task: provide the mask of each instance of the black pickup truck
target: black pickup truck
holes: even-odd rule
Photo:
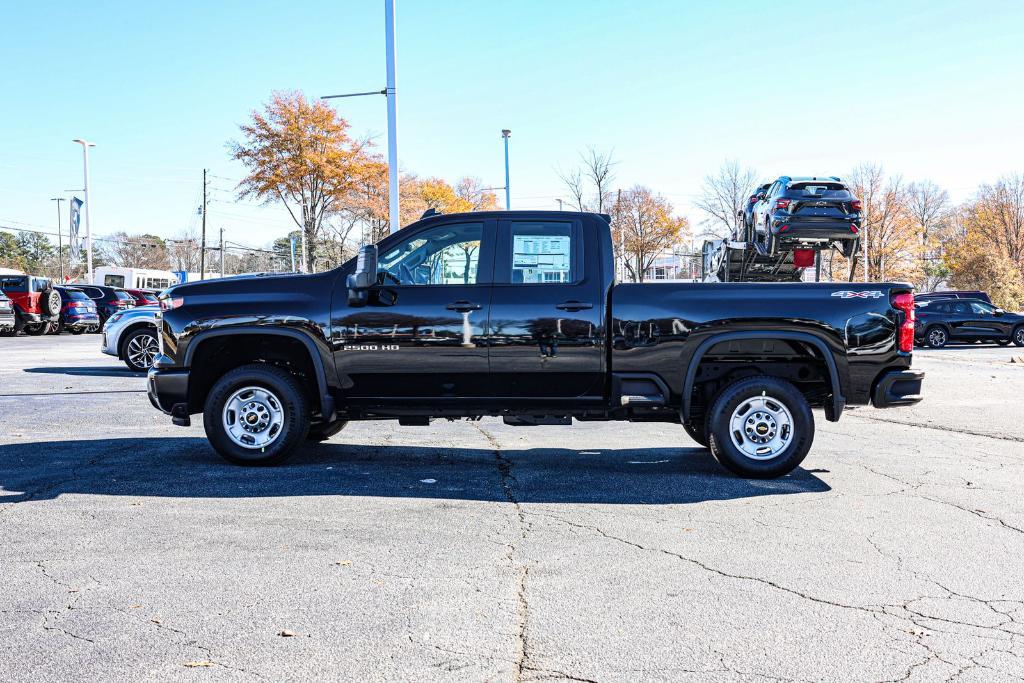
[[[616,284],[608,216],[585,213],[511,211],[428,216],[400,230],[333,271],[307,275],[260,275],[177,285],[161,294],[159,354],[148,376],[149,399],[181,426],[200,411],[210,444],[229,461],[250,465],[279,464],[306,440],[324,441],[353,420],[393,419],[402,425],[428,425],[431,420],[501,416],[509,425],[558,425],[601,420],[676,422],[734,473],[747,477],[776,477],[792,471],[807,455],[814,436],[813,408],[822,408],[826,420],[837,421],[847,405],[899,406],[919,402],[923,373],[910,369],[914,330],[912,286],[905,284],[694,284],[688,283]]]

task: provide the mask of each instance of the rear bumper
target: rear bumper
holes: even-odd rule
[[[853,240],[858,239],[860,233],[852,231],[851,224],[856,225],[859,232],[860,227],[860,220],[830,219],[801,219],[795,216],[788,217],[777,217],[773,219],[770,232],[782,241],[798,241],[802,239],[817,240]],[[788,225],[786,231],[781,229]]]
[[[0,313],[0,331],[9,331],[14,329],[15,325],[15,318],[13,313],[8,313]]]
[[[147,377],[147,388],[150,401],[154,407],[172,416],[172,422],[177,425],[186,426],[190,424],[188,408],[188,392],[189,370],[161,370],[154,367],[149,370]]]
[[[872,403],[877,408],[884,408],[904,406],[916,404],[922,400],[921,390],[925,372],[916,370],[905,370],[901,371],[890,371],[883,374],[878,380],[872,395]]]
[[[96,314],[85,314],[83,315],[70,315],[65,317],[64,322],[64,327],[71,329],[80,329],[98,328],[100,324],[99,316]]]

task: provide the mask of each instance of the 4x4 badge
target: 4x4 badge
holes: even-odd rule
[[[838,297],[846,299],[853,298],[879,298],[884,296],[883,292],[878,290],[866,290],[860,291],[842,290],[831,293],[831,297]]]

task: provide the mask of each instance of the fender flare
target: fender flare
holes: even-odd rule
[[[690,359],[686,372],[682,395],[681,410],[682,421],[688,425],[690,418],[691,400],[698,367],[704,355],[716,344],[727,341],[753,339],[762,339],[796,341],[809,343],[819,351],[828,369],[833,396],[831,410],[826,410],[826,419],[837,422],[846,404],[836,361],[832,352],[822,339],[810,333],[789,331],[734,331],[716,334],[702,341]]]
[[[288,337],[297,340],[304,345],[311,359],[316,377],[321,413],[325,421],[334,420],[335,403],[327,388],[327,377],[323,359],[313,339],[298,330],[285,328],[273,328],[258,326],[239,326],[205,330],[198,333],[190,340],[183,361],[185,367],[191,368],[194,355],[201,342],[215,337],[241,335],[264,335]]]

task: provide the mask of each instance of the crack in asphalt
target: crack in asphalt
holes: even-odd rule
[[[928,423],[916,422],[890,419],[851,412],[849,414],[852,418],[905,426],[941,431],[951,433],[968,435],[989,438],[1006,441],[1024,443],[1024,436],[1008,435],[965,429],[961,427],[953,427]]]
[[[497,438],[475,422],[470,423],[488,441],[494,454],[504,496],[515,511],[519,535],[518,540],[507,544],[508,550],[506,558],[516,571],[516,614],[517,618],[515,680],[521,681],[525,672],[534,670],[529,664],[529,637],[528,633],[529,605],[526,595],[526,585],[529,574],[529,565],[518,562],[517,557],[520,551],[519,546],[526,539],[531,527],[516,492],[518,481],[512,471],[513,463],[503,455],[501,445]]]

